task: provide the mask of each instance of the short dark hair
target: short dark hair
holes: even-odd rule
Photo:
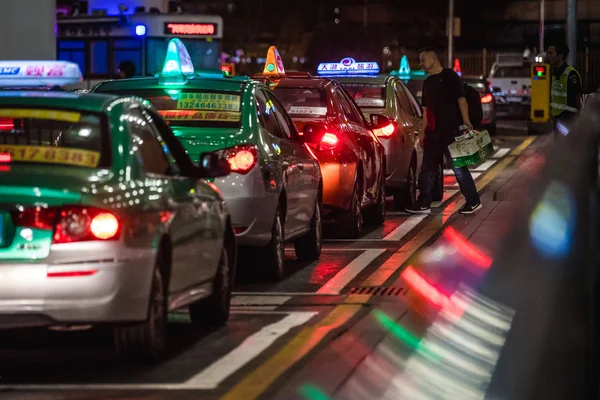
[[[122,62],[121,62],[118,67],[120,71],[123,71],[126,77],[127,78],[135,76],[136,71],[136,67],[133,61],[127,60]]]
[[[439,52],[437,48],[429,46],[430,47],[425,47],[421,49],[419,53],[428,52],[433,53],[437,56],[439,57]]]
[[[566,43],[561,43],[554,44],[549,47],[554,47],[557,54],[558,55],[564,55],[562,56],[566,59],[568,55],[570,50]]]

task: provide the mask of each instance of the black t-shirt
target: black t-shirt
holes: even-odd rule
[[[454,133],[463,122],[462,116],[458,104],[459,97],[467,97],[460,77],[451,68],[444,68],[441,73],[429,76],[424,82],[422,96],[422,104],[427,110],[427,126],[426,135],[433,133],[437,136],[452,137]]]

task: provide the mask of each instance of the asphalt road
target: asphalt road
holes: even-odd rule
[[[431,259],[448,256],[440,253],[441,228],[446,222],[475,217],[457,215],[462,201],[453,175],[448,170],[445,178],[446,194],[443,201],[435,204],[432,217],[410,216],[400,211],[390,211],[383,226],[366,228],[361,238],[353,241],[326,239],[319,262],[303,263],[295,260],[293,249],[287,249],[287,278],[276,284],[257,283],[248,272],[235,288],[231,319],[227,327],[217,330],[201,330],[190,325],[185,311],[171,315],[172,323],[169,328],[170,358],[158,365],[145,365],[123,362],[114,355],[110,334],[100,328],[82,332],[31,331],[2,334],[0,340],[0,399],[210,399],[214,398],[237,399],[270,398],[326,399],[333,394],[341,399],[395,398],[391,383],[398,376],[394,365],[403,365],[405,369],[417,368],[401,361],[424,336],[432,320],[414,317],[430,313],[421,302],[411,300],[413,289],[399,278],[411,275],[418,284],[418,278],[408,266],[418,251],[429,248],[430,252],[420,253]],[[502,121],[494,141],[496,152],[490,159],[471,169],[480,190],[484,191],[512,162],[511,153],[528,145],[524,121]],[[464,282],[449,273],[442,283],[445,291],[451,293]],[[401,346],[388,337],[390,333],[401,341]],[[377,346],[388,346],[378,353],[372,351]],[[411,326],[410,332],[401,326]]]

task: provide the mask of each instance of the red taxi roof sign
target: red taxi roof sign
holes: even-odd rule
[[[271,46],[268,50],[265,65],[263,72],[263,76],[285,76],[285,71],[283,63],[280,54],[275,46]]]
[[[51,60],[45,61],[30,61],[23,60],[19,61],[0,61],[0,87],[29,87],[52,86],[59,86],[76,83],[82,81],[82,74],[78,65],[72,62]]]
[[[459,59],[457,58],[455,58],[454,61],[453,69],[460,77],[462,74],[462,72]]]

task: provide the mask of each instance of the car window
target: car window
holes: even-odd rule
[[[267,97],[266,93],[261,90],[256,90],[256,101],[257,113],[261,126],[268,131],[271,135],[282,138],[287,138],[281,127],[279,122],[276,117],[273,102]]]
[[[418,101],[408,87],[404,86],[405,85],[400,85],[404,91],[410,102],[412,106],[414,113],[418,118],[422,117],[422,112],[421,107]]]
[[[171,152],[169,147],[164,140],[160,132],[155,124],[154,118],[144,109],[140,109],[141,112],[145,119],[148,123],[155,137],[161,145],[163,151],[167,157],[169,163],[173,168],[173,174],[179,174],[179,170],[175,156]]]
[[[275,88],[274,92],[277,97],[284,106],[289,115],[293,118],[325,119],[328,109],[327,104],[327,96],[325,90],[321,88],[305,87],[283,87],[279,86]]]
[[[335,90],[336,95],[346,116],[347,119],[358,124],[362,124],[362,118],[360,117],[360,113],[356,113],[353,109],[341,88],[337,87]]]
[[[294,130],[292,122],[288,122],[287,115],[284,110],[284,108],[277,98],[273,94],[269,92],[265,92],[267,98],[271,103],[273,112],[280,126],[281,131],[286,139],[292,139]]]
[[[142,114],[138,108],[131,108],[128,113],[127,125],[133,140],[134,150],[140,162],[143,166],[146,172],[164,175],[172,175],[174,170],[161,144],[158,140],[152,127]]]
[[[414,116],[415,112],[412,106],[408,97],[402,87],[398,84],[396,84],[395,87],[396,96],[397,96],[399,103],[401,109],[406,112]]]

